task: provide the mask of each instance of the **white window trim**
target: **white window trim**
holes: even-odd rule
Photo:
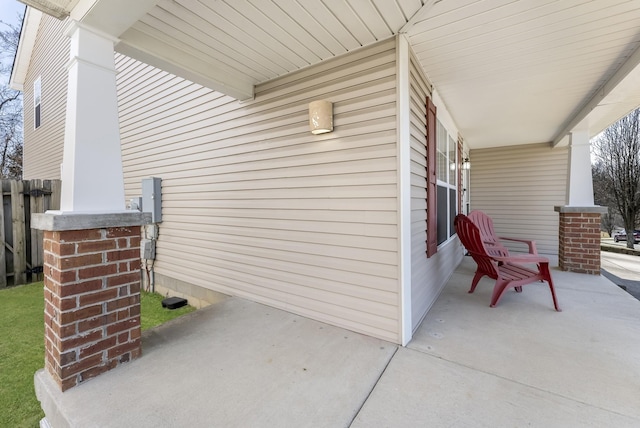
[[[457,131],[453,132],[447,125],[450,124],[451,119],[446,109],[442,117],[440,107],[438,107],[438,113],[436,119],[437,123],[439,122],[446,132],[446,139],[447,145],[445,153],[447,157],[447,165],[451,165],[451,159],[448,158],[453,149],[449,147],[450,144],[454,144],[453,151],[455,157],[454,161],[456,168],[455,179],[455,183],[450,183],[437,179],[436,186],[446,188],[448,192],[451,190],[456,190],[456,197],[454,203],[456,206],[460,195],[457,195],[458,189],[457,181],[459,176],[458,171],[459,165],[457,145],[457,138],[452,138],[457,135]],[[455,231],[450,230],[452,226],[447,218],[447,238],[437,246],[439,249],[449,243],[456,236]],[[452,209],[460,211],[460,208],[455,206],[451,208],[451,199],[447,193],[447,213],[449,218]],[[451,176],[449,170],[447,170],[447,177]],[[439,175],[439,171],[437,171],[437,175]],[[439,165],[436,162],[436,167]],[[438,151],[436,148],[436,154]]]

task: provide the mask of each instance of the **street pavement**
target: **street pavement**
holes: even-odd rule
[[[640,251],[635,255],[617,253],[612,251],[601,251],[601,263],[602,275],[621,287],[635,297],[640,300]],[[614,249],[618,246],[624,248],[627,242],[614,243],[612,239],[603,240],[603,244],[607,247]],[[636,244],[635,248],[640,250],[640,243]]]

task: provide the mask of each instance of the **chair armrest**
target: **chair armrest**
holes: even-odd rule
[[[537,251],[535,240],[530,240],[522,239],[507,237],[498,237],[500,238],[498,239],[511,241],[524,243],[528,245],[529,250],[529,254],[536,255],[538,254]]]
[[[499,256],[491,256],[491,258],[499,262],[508,263],[526,263],[547,264],[550,262],[548,258],[540,256],[533,254],[521,254],[523,255],[503,257]]]
[[[509,252],[507,248],[502,245],[498,242],[494,241],[483,241],[488,254],[491,256],[509,256]]]
[[[507,249],[504,247],[499,246],[501,247],[485,247],[487,251],[487,254],[491,257],[509,257],[509,253]]]

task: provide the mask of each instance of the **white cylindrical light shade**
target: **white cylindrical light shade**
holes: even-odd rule
[[[320,134],[334,131],[333,130],[333,110],[331,101],[320,100],[309,103],[309,121],[311,132],[314,134]]]

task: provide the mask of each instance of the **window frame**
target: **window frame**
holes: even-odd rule
[[[463,143],[460,134],[454,136],[441,120],[437,120],[437,109],[431,97],[426,96],[426,133],[425,137],[426,151],[426,187],[427,201],[426,224],[426,244],[427,248],[426,255],[428,259],[436,254],[439,247],[446,244],[456,237],[456,233],[453,224],[453,219],[461,208],[462,178],[461,174],[462,168],[462,149]],[[438,156],[437,146],[438,122],[445,132],[447,144],[445,167],[452,165],[454,169],[446,171],[447,181],[438,180],[438,170],[437,172]],[[446,238],[440,242],[438,235],[438,188],[446,188],[446,200],[447,206],[445,215],[447,224]],[[453,164],[449,161],[453,154]],[[447,114],[445,109],[445,119]]]
[[[42,110],[41,106],[42,102],[41,85],[41,76],[37,76],[39,77],[34,81],[33,88],[34,112],[34,130],[39,128],[42,123]]]
[[[442,207],[439,192],[437,204],[439,205],[437,213],[438,231],[440,231],[442,225],[441,221],[446,221],[446,229],[444,238],[438,233],[437,241],[439,246],[445,244],[454,237],[456,233],[453,222],[456,213],[459,212],[458,202],[459,196],[459,157],[458,142],[440,120],[436,117],[438,130],[436,134],[437,139],[444,138],[445,147],[444,151],[440,151],[441,141],[436,141],[437,151],[437,156],[445,156],[444,162],[438,162],[436,167],[437,183],[438,189],[446,189],[445,201],[447,205],[444,215],[444,220],[441,216]],[[437,169],[444,167],[447,171],[442,171]]]

